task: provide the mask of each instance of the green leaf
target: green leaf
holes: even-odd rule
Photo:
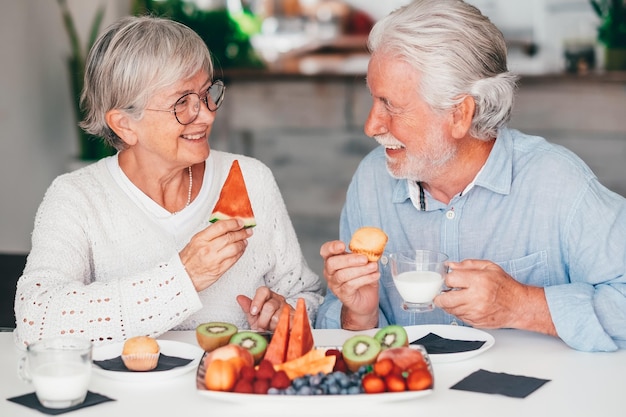
[[[103,3],[98,9],[95,16],[91,26],[91,29],[87,45],[87,52],[89,51],[95,42],[99,34],[101,25],[104,17],[105,11],[105,7]]]
[[[78,34],[75,27],[74,22],[68,7],[66,0],[57,0],[57,2],[60,6],[64,25],[69,38],[72,55],[76,57],[80,57],[81,53],[80,43]]]

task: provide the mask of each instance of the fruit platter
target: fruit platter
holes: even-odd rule
[[[360,402],[369,400],[378,402],[408,400],[432,394],[434,383],[432,364],[425,349],[419,345],[409,345],[408,336],[403,326],[392,325],[381,328],[374,334],[356,334],[348,338],[341,346],[329,347],[315,347],[304,299],[298,299],[293,317],[289,305],[282,310],[278,324],[273,333],[260,333],[248,330],[240,330],[230,323],[216,322],[204,323],[197,327],[196,336],[200,347],[205,351],[198,365],[196,376],[196,388],[201,395],[222,401],[239,402],[249,399],[256,401],[298,401],[319,399],[320,394],[324,396],[324,401],[353,399]]]

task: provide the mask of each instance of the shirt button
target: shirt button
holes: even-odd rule
[[[452,210],[450,210],[446,212],[446,218],[450,220],[454,219],[455,217],[455,212]]]

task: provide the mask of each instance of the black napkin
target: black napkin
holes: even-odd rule
[[[97,393],[94,393],[89,390],[83,403],[67,408],[55,409],[44,407],[37,398],[35,393],[25,394],[25,395],[9,398],[7,400],[39,411],[45,414],[52,415],[57,415],[72,411],[110,401],[115,401],[115,400]]]
[[[194,360],[192,359],[169,356],[160,353],[156,368],[149,372],[160,371],[166,371],[178,367],[185,366]],[[100,361],[94,360],[93,363],[105,370],[111,371],[132,372],[138,372],[129,370],[124,364],[121,355],[117,357]]]
[[[425,336],[410,343],[415,344],[423,345],[428,353],[429,354],[437,354],[454,353],[470,351],[479,349],[484,345],[485,341],[478,341],[456,340],[444,338],[434,333],[430,333]]]
[[[451,389],[463,390],[477,392],[493,394],[499,394],[511,397],[520,398],[524,398],[545,384],[549,380],[503,373],[495,373],[481,369],[466,377],[451,387]]]

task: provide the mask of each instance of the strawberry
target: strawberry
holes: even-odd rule
[[[253,386],[251,381],[246,379],[239,379],[235,385],[234,389],[233,387],[233,392],[250,394],[254,392],[253,390]]]
[[[284,389],[288,388],[291,384],[291,380],[289,378],[287,374],[284,370],[279,370],[281,371],[276,372],[272,378],[271,377],[270,385],[271,387],[279,389]]]
[[[362,380],[361,383],[365,393],[380,393],[385,392],[386,386],[384,380],[373,372],[370,372],[365,375]]]
[[[239,378],[242,379],[249,381],[250,383],[254,380],[256,375],[256,371],[253,366],[245,366],[243,367],[242,367],[239,374]]]
[[[256,370],[256,379],[265,379],[270,380],[274,376],[275,372],[273,365],[270,361],[264,359],[260,361],[260,362]]]
[[[257,379],[252,383],[253,391],[256,394],[267,394],[268,391],[270,387],[270,380],[268,379]]]
[[[404,378],[400,375],[391,373],[386,376],[384,380],[387,388],[387,391],[392,392],[402,392],[406,390],[406,383]]]
[[[430,372],[426,369],[417,369],[410,372],[409,373],[406,380],[408,389],[411,391],[423,390],[427,389],[432,388],[433,384],[433,377]]]

